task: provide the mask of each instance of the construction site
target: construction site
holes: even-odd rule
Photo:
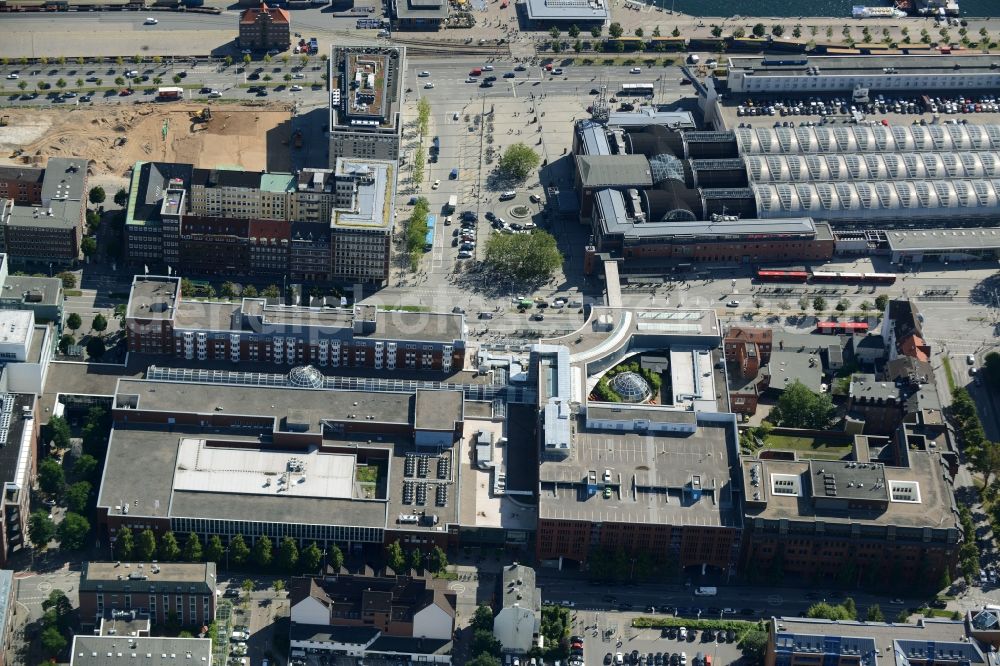
[[[222,167],[288,172],[291,168],[290,156],[292,136],[290,107],[272,104],[266,108],[239,106],[169,105],[144,104],[132,106],[48,110],[31,108],[4,110],[0,124],[0,164],[44,165],[50,157],[76,157],[89,159],[91,173],[100,180],[124,178],[136,162],[153,160],[188,163],[207,168]]]

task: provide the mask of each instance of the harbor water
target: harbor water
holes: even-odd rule
[[[891,5],[874,0],[814,0],[807,2],[800,0],[747,0],[743,2],[735,3],[730,0],[656,0],[656,5],[694,16],[730,17],[736,14],[743,16],[783,17],[787,16],[792,18],[814,16],[850,18],[853,5]],[[959,0],[962,16],[967,18],[1000,16],[1000,0]]]

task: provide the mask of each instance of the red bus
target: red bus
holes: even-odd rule
[[[850,322],[826,321],[817,323],[817,332],[821,334],[841,335],[844,334],[863,334],[868,332],[870,326],[865,322]]]
[[[787,270],[765,269],[757,269],[756,274],[758,281],[763,282],[805,283],[809,277],[809,273],[803,270]]]
[[[896,280],[896,274],[870,273],[865,273],[863,276],[863,282],[871,284],[881,284],[892,285]]]

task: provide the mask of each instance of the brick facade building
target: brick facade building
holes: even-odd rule
[[[209,625],[215,620],[216,606],[216,563],[158,563],[88,562],[84,564],[79,586],[79,615],[84,626],[99,626],[102,619],[117,611],[135,611],[138,616],[148,617],[152,625],[163,625],[175,619],[183,627]]]
[[[11,199],[16,205],[41,205],[42,187],[45,170],[37,167],[3,166],[0,170],[0,199]]]
[[[280,51],[287,51],[291,44],[290,17],[287,10],[279,8],[270,8],[262,1],[259,7],[246,9],[241,13],[239,24],[239,44],[241,48],[263,51],[274,49]]]
[[[265,299],[245,299],[239,304],[182,301],[179,278],[138,276],[134,280],[126,320],[129,351],[154,354],[164,354],[186,359],[260,362],[288,366],[311,364],[322,367],[363,367],[388,370],[415,369],[447,372],[464,367],[466,330],[463,314],[414,313],[379,310],[373,306],[359,306],[352,309],[311,308],[267,305]]]

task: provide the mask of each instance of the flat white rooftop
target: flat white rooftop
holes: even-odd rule
[[[1,310],[0,315],[0,344],[27,345],[34,323],[34,317],[32,311],[18,310]]]
[[[323,453],[314,450],[307,453],[207,446],[205,439],[185,438],[180,442],[174,478],[174,490],[224,493],[324,498],[352,498],[356,458],[352,455]]]

